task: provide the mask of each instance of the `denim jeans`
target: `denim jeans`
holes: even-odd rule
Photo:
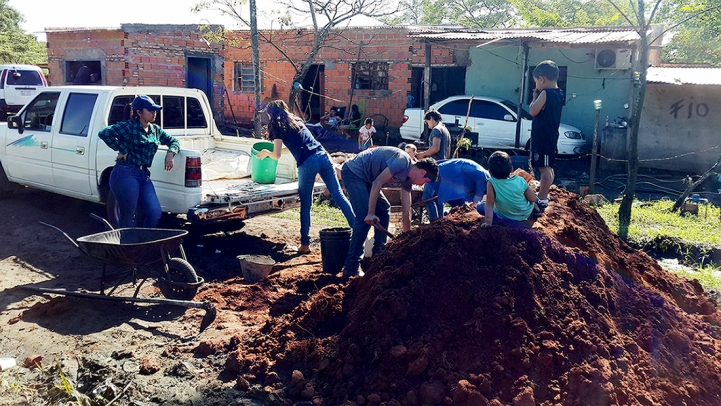
[[[371,226],[364,221],[368,213],[368,205],[370,194],[371,185],[355,175],[346,166],[342,170],[342,176],[343,182],[350,199],[351,204],[356,215],[353,225],[353,229],[349,251],[344,267],[344,274],[349,275],[357,274],[359,266],[363,253],[365,241]],[[374,214],[378,217],[382,226],[387,229],[390,222],[390,204],[382,193],[378,197]],[[387,236],[380,232],[375,232],[374,237],[373,254],[377,254],[387,241]]]
[[[137,226],[150,228],[157,227],[161,216],[161,207],[148,171],[139,168],[121,164],[116,164],[111,174],[109,183],[110,188],[116,199],[118,205],[119,215],[119,227],[123,228]],[[134,224],[134,217],[138,209],[144,213],[144,219],[142,224]]]
[[[443,203],[436,199],[425,204],[426,209],[430,220],[434,220],[438,218],[442,218],[444,215],[444,211]],[[438,196],[438,189],[440,185],[440,182],[429,182],[424,185],[422,199],[426,200],[430,199],[435,196]]]
[[[342,192],[336,173],[328,153],[324,151],[320,151],[315,154],[307,158],[298,168],[298,175],[300,203],[301,245],[308,245],[310,242],[309,234],[311,222],[311,218],[310,214],[311,210],[313,188],[317,173],[321,177],[332,197],[343,213],[351,227],[355,219],[353,210],[349,201]]]
[[[525,222],[514,220],[500,214],[494,211],[493,214],[493,220],[494,224],[511,228],[530,228]],[[480,214],[485,216],[485,201],[477,203],[476,209]]]

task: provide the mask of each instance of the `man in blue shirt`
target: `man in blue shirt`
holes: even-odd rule
[[[477,203],[481,201],[486,192],[486,184],[490,176],[488,171],[479,164],[471,160],[465,159],[450,159],[438,161],[439,173],[437,180],[424,185],[423,200],[427,200],[437,196],[436,200],[425,204],[431,221],[444,216],[443,207],[444,203],[448,203],[452,206],[458,206],[466,202],[472,202]]]

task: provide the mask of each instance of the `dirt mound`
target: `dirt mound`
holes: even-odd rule
[[[460,405],[608,404],[721,405],[721,372],[718,318],[715,304],[705,297],[700,286],[665,272],[646,255],[630,248],[608,230],[600,217],[568,192],[554,190],[555,201],[532,229],[482,228],[479,214],[460,212],[401,236],[374,260],[366,275],[345,286],[329,285],[285,315],[268,322],[255,339],[232,341],[226,369],[240,372],[243,379],[277,386],[280,379],[290,400],[313,400],[313,404]]]

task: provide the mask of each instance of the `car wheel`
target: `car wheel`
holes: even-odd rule
[[[106,207],[106,211],[107,219],[114,228],[118,228],[119,222],[119,207],[116,199],[113,193],[109,189],[107,196]]]

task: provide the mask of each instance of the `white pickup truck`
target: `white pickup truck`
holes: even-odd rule
[[[151,175],[163,212],[185,215],[191,223],[205,224],[244,219],[263,214],[285,210],[299,205],[296,163],[291,154],[286,151],[278,162],[276,181],[272,184],[259,184],[251,180],[251,150],[257,139],[221,135],[213,120],[210,105],[204,93],[195,89],[160,87],[61,86],[45,88],[14,116],[9,117],[6,124],[0,124],[0,196],[9,195],[19,184],[89,201],[107,204],[110,222],[118,220],[115,200],[109,189],[109,179],[117,154],[98,137],[98,132],[106,126],[126,119],[126,107],[137,94],[146,94],[163,107],[155,122],[180,141],[181,151],[175,156],[175,167],[165,172],[163,162],[168,148],[161,146],[151,166]],[[314,194],[322,192],[325,187],[319,182],[314,189]]]

